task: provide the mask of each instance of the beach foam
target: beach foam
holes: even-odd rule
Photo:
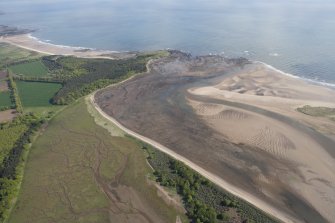
[[[254,63],[258,63],[263,65],[272,70],[284,75],[288,76],[292,78],[298,79],[302,79],[303,80],[311,83],[328,87],[335,88],[335,84],[311,79],[307,78],[306,78],[292,74],[288,73],[278,69],[273,66],[260,61],[254,61]]]
[[[84,50],[86,49],[91,50],[95,50],[97,49],[84,47],[71,46],[56,44],[49,43],[52,41],[50,40],[42,40],[36,37],[31,34],[26,35],[31,39],[32,39],[42,44],[51,45],[62,48],[64,48],[78,50]]]
[[[50,43],[53,41],[51,40],[42,40],[34,36],[30,33],[31,34],[27,34],[28,38],[33,39],[35,41],[36,41],[41,44],[54,46],[56,47],[68,49],[77,50],[82,50],[99,51],[107,51],[111,53],[121,53],[118,51],[106,50],[102,50],[94,48],[87,47],[75,46],[70,46],[66,45],[56,44]],[[127,52],[126,50],[125,52]]]
[[[67,49],[75,51],[82,50],[86,50],[99,52],[112,53],[119,53],[121,52],[109,50],[100,50],[92,48],[85,47],[73,46],[64,45],[49,43],[52,41],[50,40],[42,40],[34,36],[31,33],[26,35],[28,38],[33,40],[39,43],[47,46],[51,46],[59,48]],[[328,87],[335,88],[335,83],[328,83],[323,81],[311,79],[288,73],[278,69],[273,66],[260,61],[252,61],[255,63],[259,63],[267,67],[272,70],[273,70],[281,74],[288,76],[292,78],[299,78],[303,80],[311,83]],[[212,55],[222,56],[224,55],[224,51],[220,53],[210,53],[209,55],[214,56]],[[181,50],[177,50],[184,53],[190,54],[190,52],[185,51]],[[244,53],[246,53],[250,54],[250,51],[244,51]],[[169,48],[165,48],[168,50],[174,50],[170,48]],[[272,54],[275,55],[275,54],[279,56],[280,55],[276,53]],[[128,51],[123,51],[126,52]]]

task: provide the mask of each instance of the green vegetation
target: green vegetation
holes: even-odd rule
[[[91,112],[96,117],[91,117],[83,100],[73,102],[79,98],[105,86],[122,81],[137,73],[145,72],[147,62],[151,59],[169,55],[165,50],[154,53],[145,53],[133,58],[121,60],[91,59],[57,56],[46,56],[39,59],[40,55],[4,44],[0,44],[0,66],[11,64],[10,71],[23,76],[9,75],[10,97],[17,110],[21,115],[12,122],[0,125],[0,221],[7,219],[22,182],[21,192],[9,218],[9,222],[47,222],[103,222],[133,220],[144,218],[150,222],[175,222],[177,214],[184,220],[183,211],[168,205],[158,196],[154,185],[148,183],[148,175],[153,175],[160,184],[176,191],[183,199],[188,217],[192,222],[229,222],[233,220],[251,222],[277,222],[259,210],[219,188],[181,163],[158,151],[146,146],[145,153],[140,149],[142,144],[131,138],[123,135],[115,126],[109,126],[97,113]],[[51,102],[58,104],[72,104],[51,120],[48,127],[32,146],[23,181],[23,168],[34,133],[45,123],[45,119],[28,112],[40,112],[47,111],[48,118],[52,117],[58,106],[52,106]],[[155,172],[147,165],[145,154],[149,154],[148,160]],[[112,134],[96,124],[94,120],[102,126],[108,129]],[[0,92],[0,105],[3,100]],[[1,50],[7,49],[5,55]],[[1,62],[3,55],[7,56]],[[23,114],[22,102],[25,114]]]
[[[10,96],[10,92],[8,91],[4,92],[0,92],[0,111],[2,110],[6,110],[10,108],[12,105],[11,99]]]
[[[29,221],[36,223],[43,222],[130,222],[140,220],[151,222],[175,222],[177,214],[183,218],[183,214],[165,203],[157,194],[155,187],[148,184],[146,175],[153,172],[146,162],[145,154],[137,142],[127,137],[117,136],[111,136],[107,130],[95,124],[93,117],[88,112],[83,99],[69,106],[51,120],[46,130],[37,139],[33,145],[26,166],[25,176],[22,183],[22,188],[15,207],[12,211],[8,222],[12,223]]]
[[[146,64],[153,55],[149,55],[138,56],[134,58],[120,60],[100,59],[91,59],[71,57],[58,57],[54,56],[44,57],[42,61],[57,78],[64,81],[64,87],[57,93],[53,99],[53,103],[58,104],[68,104],[75,100],[96,90],[121,81],[128,78],[136,73],[146,72]]]
[[[28,114],[17,118],[12,122],[0,125],[0,198],[0,221],[3,222],[8,216],[11,208],[13,204],[13,200],[17,197],[18,190],[22,179],[23,171],[24,158],[26,154],[34,132],[39,129],[44,120],[31,114]]]
[[[21,100],[19,96],[19,95],[15,81],[13,79],[11,73],[8,78],[9,80],[9,86],[11,93],[11,98],[12,104],[16,105],[14,106],[16,110],[18,113],[22,113],[23,111]]]
[[[299,108],[297,108],[298,111],[307,115],[318,117],[325,117],[330,119],[331,120],[335,121],[335,108],[323,107],[314,107],[307,105],[306,106]]]
[[[62,105],[69,104],[75,100],[96,90],[121,81],[126,79],[137,73],[141,73],[146,71],[146,65],[149,60],[169,55],[168,51],[158,51],[154,53],[144,53],[132,58],[115,60],[107,59],[96,59],[80,58],[68,56],[45,56],[40,59],[27,60],[12,64],[10,71],[14,73],[13,78],[20,81],[56,83],[62,84],[62,88],[53,96],[51,102],[54,104]]]
[[[51,106],[53,105],[49,102],[52,98],[61,87],[63,85],[59,84],[51,83],[29,82],[18,81],[17,84],[18,89],[21,100],[24,108],[29,107],[44,107]]]
[[[18,124],[20,125],[16,125],[1,129],[0,130],[0,163],[2,163],[3,159],[7,156],[9,151],[13,148],[14,145],[17,141],[27,129],[27,126],[23,124]]]
[[[21,48],[5,43],[0,43],[0,70],[1,70],[6,67],[13,63],[17,63],[21,61],[26,61],[26,60],[38,58],[42,56],[42,55],[36,52],[31,51]]]
[[[14,73],[18,75],[21,75],[31,77],[38,77],[45,76],[48,74],[48,70],[46,66],[39,60],[35,60],[37,61],[30,61],[24,62],[10,66],[9,69]]]
[[[10,74],[8,78],[10,93],[7,102],[12,102],[13,106],[21,115],[12,121],[1,125],[0,134],[0,209],[0,221],[24,222],[28,219],[34,222],[48,222],[56,219],[68,222],[104,222],[129,218],[129,210],[134,219],[144,218],[152,222],[174,222],[177,215],[185,219],[182,211],[168,205],[157,195],[155,186],[148,183],[147,175],[152,171],[147,165],[145,155],[135,141],[123,136],[117,136],[111,137],[106,130],[96,125],[93,119],[89,114],[83,101],[77,102],[55,117],[48,128],[33,146],[26,170],[24,181],[22,179],[25,162],[34,133],[46,120],[35,115],[37,111],[51,119],[60,106],[51,106],[50,99],[59,104],[71,103],[76,99],[104,86],[123,80],[138,72],[145,72],[148,59],[165,55],[161,52],[154,54],[147,54],[134,58],[122,60],[85,59],[81,58],[56,56],[39,58],[39,54],[31,54],[26,51],[1,43],[0,47],[9,47],[6,59],[0,66],[9,67]],[[126,208],[115,215],[112,210],[122,207]],[[17,194],[22,181],[23,187],[16,204]],[[9,213],[14,205],[13,213],[8,221]]]
[[[148,153],[148,160],[150,164],[155,170],[154,175],[156,176],[156,180],[163,186],[175,189],[182,197],[187,211],[188,216],[192,222],[201,222],[205,223],[222,222],[230,222],[235,219],[240,222],[261,223],[278,222],[248,203],[234,196],[215,185],[211,183],[206,179],[180,162],[175,160],[163,153],[148,146],[142,146]]]
[[[10,70],[20,76],[11,74],[8,79],[10,90],[10,98],[7,92],[7,101],[0,95],[0,104],[5,101],[7,106],[13,104],[21,115],[12,122],[0,125],[0,220],[7,220],[22,181],[21,192],[9,218],[9,222],[24,222],[28,219],[32,222],[101,222],[135,220],[143,218],[151,222],[175,222],[177,214],[185,220],[184,212],[168,205],[158,196],[154,185],[148,183],[148,175],[155,176],[156,181],[162,185],[176,191],[182,198],[190,221],[203,223],[239,221],[251,222],[277,222],[265,214],[247,203],[219,188],[181,163],[158,151],[147,146],[143,147],[146,151],[141,150],[142,143],[124,135],[114,126],[110,126],[97,113],[91,112],[95,119],[91,117],[83,100],[75,100],[96,90],[128,78],[137,73],[145,72],[147,63],[150,59],[167,56],[169,52],[145,53],[133,58],[121,60],[96,59],[56,56],[47,56],[39,58],[39,54],[34,55],[25,50],[20,51],[13,47],[0,44],[0,49],[8,47],[9,56],[2,65],[11,64]],[[46,120],[29,112],[47,112],[47,118],[51,118],[59,106],[52,106],[51,102],[55,104],[72,104],[51,120],[48,127],[32,146],[23,182],[22,180],[23,168],[33,135]],[[155,172],[147,165],[145,154],[149,154],[148,160]],[[112,134],[96,124],[95,121],[109,130]]]

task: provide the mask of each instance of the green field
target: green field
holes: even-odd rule
[[[0,43],[0,68],[3,68],[10,64],[14,62],[24,61],[25,60],[38,58],[42,56],[42,54],[35,52],[23,49],[6,43]]]
[[[50,222],[97,222],[101,223],[108,222],[176,222],[176,216],[178,215],[185,219],[184,215],[171,206],[167,205],[163,199],[158,196],[154,185],[148,183],[147,175],[152,172],[146,161],[145,153],[137,142],[125,136],[111,136],[109,132],[95,123],[93,117],[88,113],[86,104],[82,100],[70,106],[60,113],[49,123],[48,127],[33,145],[27,162],[21,190],[17,203],[12,212],[8,222],[14,223],[29,222],[39,223]]]
[[[8,91],[4,92],[0,92],[0,109],[4,107],[10,107],[12,105],[10,97],[10,92]]]
[[[17,86],[19,93],[20,98],[24,108],[31,107],[44,107],[53,106],[50,102],[50,100],[54,95],[62,86],[61,84],[49,83],[34,82],[30,82],[18,81]]]
[[[29,77],[40,77],[45,76],[48,74],[48,70],[46,66],[39,60],[38,61],[34,61],[20,64],[11,66],[9,67],[12,72],[18,75],[21,75]]]

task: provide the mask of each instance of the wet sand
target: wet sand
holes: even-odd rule
[[[310,117],[296,111],[296,108],[307,104],[311,105],[335,107],[335,102],[331,95],[335,95],[333,90],[281,74],[261,64],[246,64],[242,61],[225,59],[221,57],[211,56],[194,58],[177,53],[171,57],[154,63],[150,74],[142,75],[120,85],[98,92],[94,98],[100,108],[127,129],[155,141],[207,171],[217,176],[240,190],[253,195],[282,215],[285,222],[334,222],[335,198],[335,172],[334,134],[335,124],[320,118]],[[253,203],[261,208],[260,202]]]

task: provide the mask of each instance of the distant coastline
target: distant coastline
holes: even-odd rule
[[[61,55],[70,56],[70,55],[79,57],[90,58],[116,59],[130,57],[136,55],[136,52],[125,52],[123,53],[114,51],[106,50],[99,50],[81,47],[73,47],[53,44],[41,41],[31,35],[31,32],[26,34],[21,34],[6,36],[0,36],[0,42],[4,42],[10,44],[29,50],[38,52],[43,54],[50,55]]]
[[[49,41],[42,40],[38,38],[33,35],[34,30],[30,30],[26,29],[23,30],[16,28],[4,26],[0,26],[0,42],[5,42],[30,50],[49,55],[71,55],[79,57],[95,58],[114,59],[126,58],[127,57],[133,56],[138,52],[125,51],[121,52],[112,50],[98,49],[80,46],[70,46],[52,43]],[[323,81],[319,81],[303,77],[285,72],[271,65],[264,62],[255,60],[254,63],[259,63],[275,71],[284,75],[289,76],[293,78],[298,78],[311,83],[328,87],[335,88],[335,83],[328,83]],[[5,36],[1,29],[2,27],[6,27],[10,32]],[[214,53],[209,55],[215,55]]]

